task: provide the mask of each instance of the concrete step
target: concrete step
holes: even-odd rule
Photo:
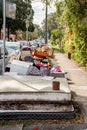
[[[73,105],[71,103],[63,104],[61,102],[61,104],[57,102],[51,102],[33,101],[29,102],[31,101],[24,102],[24,101],[19,102],[21,101],[14,101],[16,102],[8,101],[10,102],[3,101],[5,102],[0,102],[0,119],[7,119],[5,120],[12,119],[35,119],[40,120],[55,119],[71,119],[75,117],[75,113]]]

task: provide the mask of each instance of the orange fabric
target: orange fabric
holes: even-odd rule
[[[33,53],[32,51],[32,56],[35,56],[39,58],[46,58],[44,57],[48,56],[47,52],[38,51],[34,51]]]

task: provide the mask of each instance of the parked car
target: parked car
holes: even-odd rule
[[[20,51],[20,47],[19,43],[15,42],[7,42],[6,40],[5,49],[5,57],[8,57],[8,63],[10,59],[12,59],[13,56],[15,59],[19,59]],[[3,44],[0,48],[0,53],[2,59],[3,56]]]
[[[28,43],[29,42],[25,41],[20,40],[22,41],[16,41],[20,44],[20,48],[22,46],[28,45]]]
[[[1,46],[0,49],[0,57],[2,57],[3,53],[3,46]],[[8,52],[6,47],[5,50],[5,55],[8,55]]]
[[[0,40],[0,46],[2,46],[3,42],[3,40]]]

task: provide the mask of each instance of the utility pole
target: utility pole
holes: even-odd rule
[[[26,40],[28,45],[29,33],[28,35],[29,30],[28,32],[29,25],[29,21],[30,22],[32,16],[32,12],[31,8],[30,8],[27,6],[27,13],[29,11],[31,12],[27,14],[26,21]],[[28,0],[27,0],[27,4],[28,6]]]
[[[47,3],[48,4],[47,0],[46,1],[46,5],[44,6],[46,6],[45,15],[45,44],[49,43],[48,42],[48,26],[47,17],[48,11],[48,7]]]
[[[2,72],[4,76],[5,68],[5,52],[6,46],[5,48],[6,36],[6,16],[11,18],[14,19],[15,19],[15,18],[16,4],[10,4],[12,3],[7,4],[6,0],[3,0],[3,69],[2,67],[3,72]]]
[[[6,2],[7,1],[3,0],[3,74],[4,76],[5,68],[5,43],[6,37],[5,39],[6,35]]]

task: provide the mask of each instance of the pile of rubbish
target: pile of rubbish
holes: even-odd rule
[[[54,57],[54,53],[52,48],[50,48],[46,45],[42,47],[37,47],[33,49],[27,46],[25,46],[21,48],[19,58],[16,59],[16,57],[12,59],[10,59],[10,62],[6,67],[5,73],[12,74],[12,73],[15,74],[15,71],[17,75],[28,75],[43,76],[50,76],[51,73],[54,73],[61,72],[61,70],[60,66],[56,65],[53,65],[51,61],[51,59],[55,58]]]

